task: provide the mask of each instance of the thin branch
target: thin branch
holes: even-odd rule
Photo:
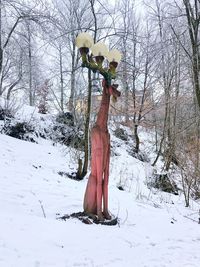
[[[180,40],[180,39],[176,32],[175,31],[175,30],[171,24],[170,26],[175,36],[183,49],[191,61],[192,61],[192,57],[184,46]]]

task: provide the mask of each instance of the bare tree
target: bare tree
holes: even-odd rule
[[[183,0],[184,5],[188,24],[188,28],[191,45],[191,59],[192,65],[193,79],[194,87],[198,104],[198,105],[200,109],[200,1],[198,0],[188,1],[190,0]]]
[[[7,94],[9,99],[12,91],[24,87],[20,85],[22,79],[25,74],[23,66],[24,52],[23,53],[24,46],[22,47],[21,43],[21,39],[25,39],[24,38],[26,34],[27,40],[27,45],[29,42],[29,72],[29,94],[30,104],[33,105],[34,99],[34,94],[32,89],[33,81],[32,66],[31,68],[33,55],[31,50],[32,46],[32,35],[31,22],[38,24],[42,23],[42,20],[48,18],[47,13],[43,13],[45,10],[45,6],[42,10],[42,0],[35,1],[34,3],[24,3],[24,1],[3,1],[1,0],[0,5],[0,96],[5,92],[9,93]],[[11,79],[12,81],[10,85],[8,84]],[[26,29],[22,26],[26,24]],[[17,68],[14,66],[20,66]],[[9,78],[12,76],[12,79]]]

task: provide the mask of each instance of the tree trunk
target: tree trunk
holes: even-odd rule
[[[2,40],[2,0],[0,0],[0,96],[1,96],[3,92],[2,89],[2,77],[3,61],[3,55]]]
[[[139,147],[140,141],[138,133],[138,126],[136,123],[134,126],[134,135],[136,144],[135,145],[135,152],[138,153],[139,151]]]
[[[89,129],[90,121],[91,107],[91,103],[92,85],[92,73],[90,69],[88,69],[88,87],[87,108],[85,121],[84,138],[84,159],[83,168],[81,174],[79,175],[81,167],[82,162],[79,158],[79,170],[77,173],[77,178],[81,180],[82,179],[84,178],[87,173],[89,160]],[[97,27],[97,21],[96,14],[94,8],[94,6],[95,0],[89,0],[94,20],[94,43],[96,43]]]
[[[192,50],[192,67],[193,75],[194,87],[199,108],[200,110],[200,80],[199,76],[200,68],[200,59],[199,38],[199,32],[200,20],[199,16],[200,12],[200,5],[199,0],[195,0],[194,6],[192,8],[190,1],[188,0],[183,0],[183,2],[185,6],[186,15],[188,23],[188,28],[190,39]]]
[[[72,114],[74,111],[74,102],[75,86],[75,42],[73,42],[72,55],[72,59],[71,74],[71,88],[70,92],[69,105],[69,110]]]
[[[147,88],[148,71],[148,63],[149,65],[148,56],[148,50],[147,52],[145,66],[144,80],[143,87],[143,92],[140,104],[139,112],[137,120],[134,127],[135,138],[136,142],[135,151],[137,154],[139,151],[140,140],[139,138],[138,131],[138,127],[140,123],[142,118],[142,114],[144,109],[144,105],[146,96]]]
[[[156,164],[162,152],[163,146],[165,146],[167,142],[167,138],[169,142],[171,140],[170,123],[170,105],[169,107],[170,99],[170,94],[172,77],[169,71],[166,67],[166,62],[165,62],[167,58],[166,56],[165,49],[163,21],[161,15],[161,10],[162,12],[160,5],[158,1],[156,1],[157,11],[158,24],[159,30],[159,34],[161,46],[161,72],[163,85],[164,91],[165,103],[165,109],[164,122],[162,135],[157,155],[152,165],[153,167]]]
[[[28,56],[29,72],[29,102],[30,106],[33,106],[34,104],[34,98],[33,85],[32,81],[33,83],[32,70],[32,57],[31,40],[31,34],[30,29],[29,22],[27,22],[28,39]]]
[[[59,47],[59,60],[60,76],[60,108],[63,113],[64,111],[64,87],[63,72],[63,66],[62,53],[61,44]]]
[[[176,128],[177,114],[178,102],[180,87],[180,56],[178,53],[176,56],[174,65],[177,66],[175,70],[175,87],[176,85],[175,94],[175,102],[174,106],[172,110],[173,112],[172,117],[173,115],[172,122],[172,126],[170,126],[172,132],[170,137],[171,137],[170,143],[168,147],[168,156],[165,163],[165,170],[168,171],[170,167],[172,162],[178,163],[175,152],[176,150],[176,141],[177,137]],[[176,52],[177,54],[179,50],[179,46]]]
[[[87,173],[89,158],[89,125],[90,121],[91,105],[91,100],[92,86],[91,71],[92,70],[88,69],[88,96],[87,109],[85,121],[84,139],[84,161],[83,168],[80,174],[80,171],[82,163],[82,162],[79,158],[79,164],[78,171],[76,176],[78,180],[82,180],[85,176]]]

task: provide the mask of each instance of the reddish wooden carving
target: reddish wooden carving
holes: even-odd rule
[[[119,97],[120,93],[117,89],[118,85],[114,84],[109,87],[104,79],[102,83],[103,89],[103,93],[100,108],[98,113],[96,122],[91,132],[91,174],[90,174],[85,193],[84,202],[84,211],[89,214],[97,214],[99,220],[112,219],[108,211],[108,185],[109,175],[110,153],[110,136],[108,130],[107,124],[108,120],[108,114],[111,94],[115,98]]]

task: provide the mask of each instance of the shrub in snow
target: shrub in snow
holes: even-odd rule
[[[4,133],[10,136],[18,139],[25,140],[33,142],[36,142],[33,137],[34,136],[30,136],[34,133],[34,129],[32,125],[26,122],[22,122],[14,121],[14,120],[7,123],[3,126],[3,133]]]
[[[5,110],[1,109],[2,111],[0,114],[2,114],[3,122],[1,132],[7,135],[23,140],[31,141],[32,142],[36,142],[38,138],[42,138],[51,140],[55,143],[57,142],[76,149],[83,150],[84,146],[84,142],[83,133],[74,123],[74,119],[72,114],[68,112],[64,113],[59,113],[57,116],[48,114],[44,115],[38,114],[34,109],[32,113],[29,112],[29,108],[25,107],[24,111],[19,113],[15,115],[15,119],[9,112],[7,116],[8,117],[12,117],[10,119],[5,121]]]
[[[58,123],[65,124],[65,125],[73,127],[74,125],[74,119],[73,115],[69,112],[64,112],[66,113],[62,112],[64,113],[59,113],[56,118],[56,120]]]
[[[71,147],[82,150],[84,146],[84,140],[82,132],[78,130],[74,125],[74,127],[70,127],[62,124],[60,123],[56,123],[53,128],[53,133],[52,138],[54,142],[58,142],[63,144],[67,146],[71,146]]]
[[[193,199],[198,200],[200,199],[200,184],[199,183],[195,185],[194,186],[192,189],[191,195]]]
[[[69,112],[65,112],[67,113],[60,113],[56,116],[54,126],[53,124],[52,138],[54,142],[58,142],[64,144],[64,145],[72,147],[76,149],[83,150],[84,148],[84,138],[83,133],[74,123],[74,119],[73,115]]]
[[[153,187],[165,192],[170,193],[174,193],[172,194],[178,195],[178,188],[174,181],[171,182],[167,174],[154,174],[149,180],[148,184],[147,182],[148,187]]]
[[[138,152],[136,152],[134,148],[129,148],[128,151],[129,155],[130,155],[135,158],[136,158],[141,161],[144,162],[148,162],[150,161],[147,155],[144,153],[140,151]]]
[[[0,120],[4,120],[9,119],[14,117],[12,112],[8,109],[2,108],[0,105]]]
[[[120,139],[124,141],[128,141],[128,135],[124,129],[120,128],[116,128],[116,130],[114,132],[115,136]]]

